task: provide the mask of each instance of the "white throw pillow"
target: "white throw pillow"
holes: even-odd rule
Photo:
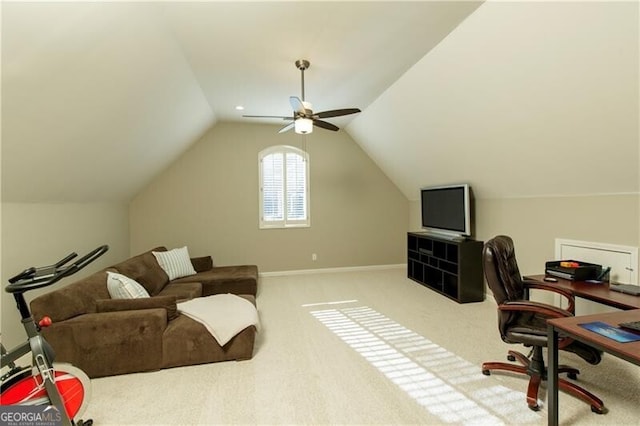
[[[187,247],[178,248],[164,252],[152,252],[156,258],[160,266],[167,274],[170,280],[196,274],[196,272],[191,262]]]
[[[144,287],[136,281],[121,274],[107,271],[107,289],[112,299],[129,299],[146,298],[150,297],[148,293]]]

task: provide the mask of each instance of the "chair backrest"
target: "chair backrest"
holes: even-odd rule
[[[512,240],[509,236],[499,235],[486,242],[483,251],[484,274],[488,285],[492,292],[495,299],[499,305],[507,301],[523,300],[525,291],[524,287],[516,259],[514,245]]]

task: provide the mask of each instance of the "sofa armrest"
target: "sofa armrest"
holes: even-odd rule
[[[90,378],[119,374],[155,370],[162,368],[163,335],[168,325],[166,309],[158,308],[112,312],[84,314],[65,321],[55,322],[41,331],[56,353],[56,362],[68,362],[83,370]]]
[[[113,312],[162,308],[166,310],[168,322],[174,319],[178,316],[175,296],[167,295],[165,296],[157,296],[145,298],[129,299],[100,299],[96,301],[96,308],[98,313]]]
[[[196,272],[202,272],[210,270],[213,268],[213,264],[212,257],[210,256],[205,256],[203,257],[199,257],[191,258],[191,262]]]

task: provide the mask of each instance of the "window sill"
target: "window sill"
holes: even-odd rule
[[[276,229],[288,229],[305,228],[309,228],[312,226],[309,224],[291,224],[289,225],[261,225],[260,224],[259,229],[263,230]]]

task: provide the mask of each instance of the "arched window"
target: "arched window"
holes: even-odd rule
[[[279,228],[309,226],[310,224],[308,208],[309,204],[309,167],[308,154],[303,150],[290,146],[281,145],[268,148],[259,153],[259,185],[260,203],[259,220],[260,228]]]

